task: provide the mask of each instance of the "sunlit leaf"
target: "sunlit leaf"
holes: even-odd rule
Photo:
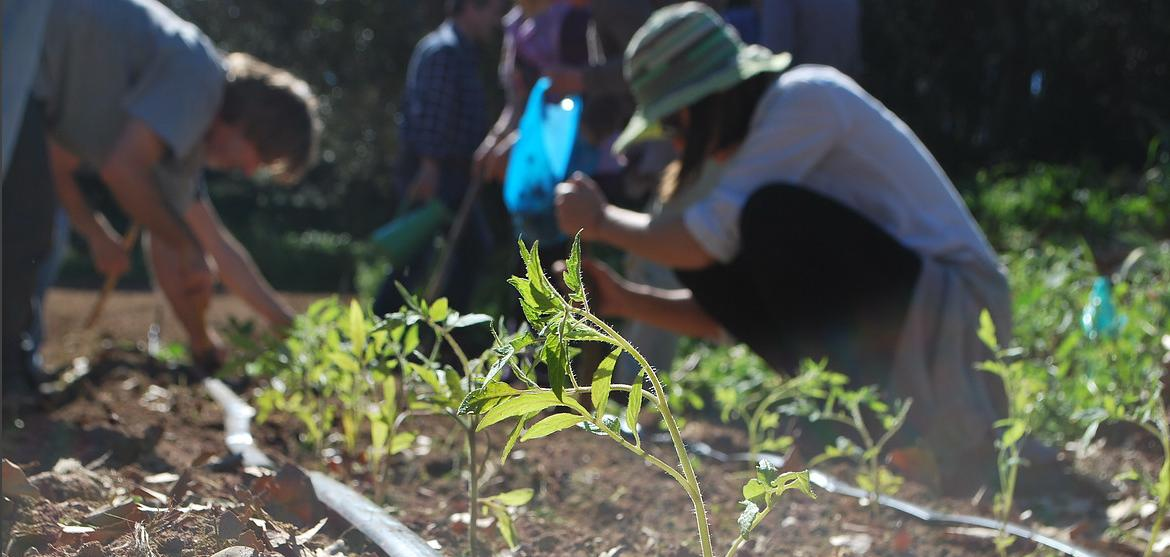
[[[996,327],[988,310],[984,309],[980,314],[980,326],[978,332],[979,339],[989,348],[994,352],[999,353],[1000,347],[996,335]]]
[[[430,305],[428,312],[431,321],[438,323],[443,323],[447,318],[449,311],[449,303],[447,298],[443,297],[436,300]]]
[[[531,501],[534,495],[534,490],[530,488],[522,488],[486,497],[485,500],[495,501],[506,506],[515,507],[526,505]]]
[[[638,432],[638,419],[641,413],[643,398],[641,386],[644,380],[645,370],[642,368],[636,376],[631,389],[627,405],[626,416],[626,423],[631,432],[634,434],[636,443],[640,446],[640,440]]]
[[[564,280],[566,285],[570,291],[572,299],[579,303],[585,302],[585,294],[583,284],[581,269],[581,233],[578,232],[572,243],[571,252],[566,264],[566,270],[564,274]]]
[[[543,437],[562,430],[572,427],[585,420],[582,416],[574,414],[556,414],[545,418],[535,424],[526,431],[520,439],[521,442]]]
[[[390,444],[389,454],[394,455],[404,451],[412,445],[417,437],[417,434],[413,432],[400,432],[395,435]]]
[[[612,377],[618,358],[622,355],[623,350],[619,348],[612,351],[599,365],[593,376],[591,388],[591,401],[596,412],[600,414],[604,413],[606,407],[609,399]]]
[[[505,401],[494,407],[484,415],[477,427],[478,431],[505,419],[533,412],[538,412],[556,406],[567,405],[570,398],[566,398],[563,402],[549,391],[541,391],[537,392],[527,392]]]

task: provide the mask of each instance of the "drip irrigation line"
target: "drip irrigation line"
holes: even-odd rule
[[[415,533],[371,501],[352,489],[319,472],[304,470],[310,479],[314,492],[319,500],[361,532],[390,557],[439,557],[439,553]],[[274,468],[274,463],[256,446],[249,427],[256,411],[219,379],[209,378],[203,381],[204,386],[212,398],[224,411],[225,440],[230,452],[241,457],[244,466]]]
[[[965,526],[999,530],[1002,525],[999,521],[983,517],[939,512],[904,500],[880,494],[876,500],[879,505],[905,514],[930,525],[944,525]],[[1073,557],[1100,557],[1098,554],[1070,543],[1048,536],[1022,525],[1009,522],[1004,531],[1018,538],[1028,540]],[[769,453],[761,453],[756,457],[749,453],[725,453],[702,442],[691,442],[686,444],[688,452],[724,463],[766,461],[781,469],[785,463],[785,457]],[[810,482],[827,492],[859,499],[870,499],[870,493],[817,470],[810,470]],[[668,435],[658,434],[650,437],[655,442],[661,444],[671,442]]]
[[[225,440],[230,452],[241,457],[244,466],[254,466],[266,468],[275,468],[274,463],[255,445],[253,437],[250,432],[250,425],[256,411],[240,398],[223,382],[214,378],[207,378],[203,382],[205,388],[212,398],[224,410],[224,420]]]
[[[360,494],[321,473],[306,471],[320,500],[356,527],[391,557],[437,557],[438,553],[412,531]],[[245,466],[273,467],[273,462],[256,447],[249,427],[255,411],[219,379],[209,378],[203,384],[211,396],[224,410],[225,437],[229,450],[242,458]],[[900,512],[927,524],[964,526],[998,530],[1001,522],[983,517],[939,512],[898,498],[879,495],[876,504]],[[1005,529],[1008,534],[1042,545],[1071,557],[1100,557],[1096,553],[1038,532],[1023,525],[1008,523]],[[785,465],[785,457],[770,453],[761,453],[756,457],[749,453],[726,453],[701,442],[689,442],[686,447],[690,453],[725,463],[767,461],[779,468]],[[869,499],[870,493],[817,470],[810,470],[810,482],[827,492],[859,499]],[[653,442],[661,444],[669,441],[669,435],[658,434],[650,437]]]

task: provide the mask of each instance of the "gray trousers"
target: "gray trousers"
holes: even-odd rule
[[[33,343],[28,333],[32,320],[32,300],[36,286],[38,270],[51,251],[53,220],[56,203],[47,151],[42,103],[30,100],[26,108],[21,128],[2,185],[2,237],[2,282],[0,288],[2,303],[2,387],[5,395],[18,393],[30,388]]]

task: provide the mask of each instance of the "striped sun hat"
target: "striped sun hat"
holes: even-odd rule
[[[775,54],[760,45],[746,45],[735,30],[710,8],[700,2],[688,2],[661,8],[636,32],[625,52],[624,67],[625,76],[638,106],[634,115],[615,143],[614,150],[619,153],[642,136],[661,119],[691,105],[709,95],[726,90],[759,73],[781,71],[789,66],[792,57],[787,53]]]

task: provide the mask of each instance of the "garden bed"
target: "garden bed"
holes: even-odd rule
[[[378,554],[365,538],[323,511],[304,511],[312,498],[305,489],[273,489],[277,476],[230,459],[225,450],[222,412],[200,385],[187,383],[182,373],[134,351],[101,352],[96,342],[81,353],[93,355],[91,374],[83,380],[75,398],[49,413],[26,418],[21,429],[4,429],[3,456],[20,465],[44,498],[38,502],[16,498],[4,505],[4,541],[22,537],[44,555],[144,555],[144,546],[160,555],[210,555],[227,547],[251,545],[301,555]],[[607,439],[575,431],[519,444],[501,468],[498,455],[508,430],[495,425],[480,448],[484,494],[531,487],[535,498],[514,516],[519,545],[508,551],[490,518],[480,522],[482,538],[496,555],[695,555],[698,545],[690,500],[669,477]],[[321,454],[306,447],[301,424],[286,415],[277,415],[253,430],[258,446],[279,464],[296,464],[341,478],[377,502],[446,555],[466,555],[467,509],[462,436],[449,421],[436,417],[411,418],[411,429],[420,435],[410,447],[392,458],[384,480],[370,476],[360,456],[351,458],[338,452],[336,439]],[[816,502],[794,492],[779,498],[773,515],[754,532],[741,555],[918,555],[981,556],[995,553],[990,532],[929,525],[887,508],[875,517],[854,498],[819,491]],[[1056,538],[1072,541],[1101,555],[1140,555],[1140,534],[1127,544],[1106,542],[1126,530],[1137,532],[1149,526],[1148,505],[1112,482],[1113,475],[1130,466],[1155,471],[1160,461],[1156,444],[1138,431],[1115,428],[1104,431],[1075,464],[1084,480],[1108,497],[1095,499],[1091,489],[1069,489],[1070,484],[1024,485],[1016,507],[1018,520]],[[735,536],[741,488],[752,466],[747,463],[727,463],[697,456],[693,458],[708,506],[716,547],[726,547]],[[747,450],[743,428],[720,424],[717,417],[698,415],[683,428],[683,437],[731,454]],[[937,511],[991,516],[989,493],[977,500],[942,497],[909,482],[898,496]],[[129,497],[149,508],[99,527],[100,516],[117,515]],[[838,478],[853,478],[851,465],[820,467]],[[1029,554],[1036,546],[1018,541],[1010,550],[1013,555]],[[671,446],[645,443],[651,452],[665,459]],[[127,339],[149,324],[147,317],[127,328]],[[304,553],[288,542],[302,536]],[[316,533],[319,517],[328,519]]]

